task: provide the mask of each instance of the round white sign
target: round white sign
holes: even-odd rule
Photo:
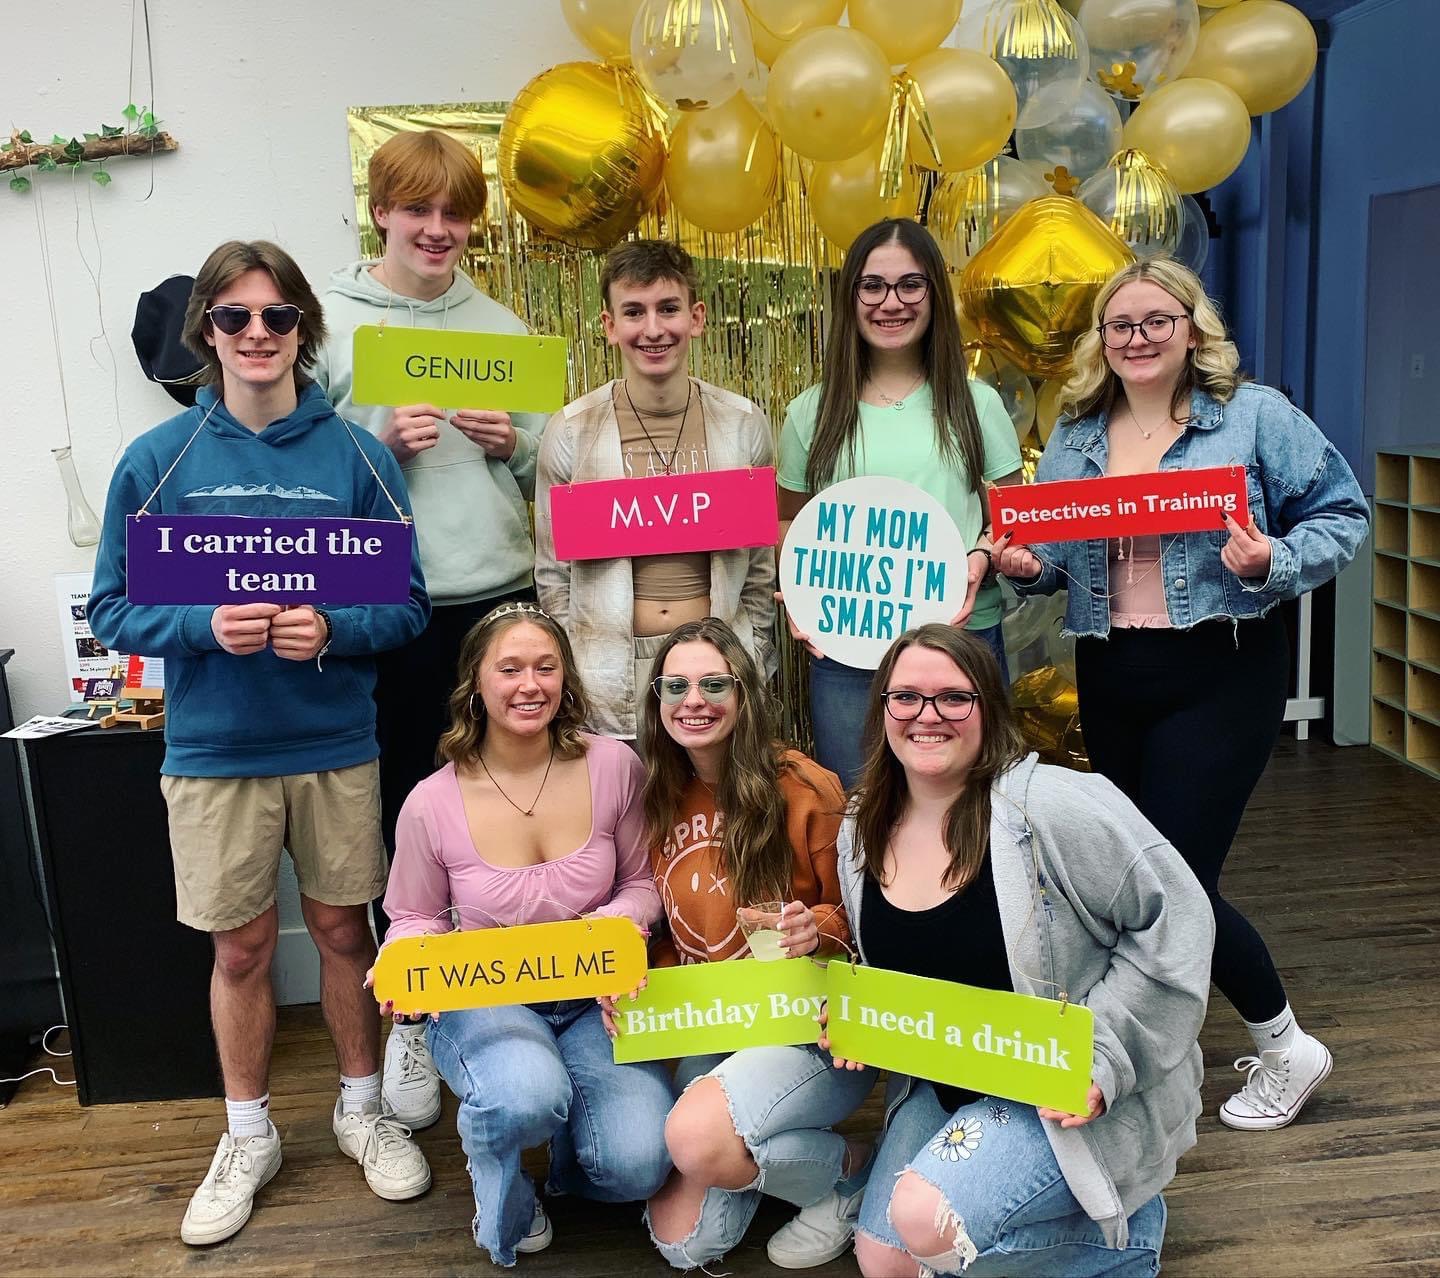
[[[796,624],[827,657],[854,667],[875,669],[892,642],[909,628],[931,622],[948,622],[963,607],[967,584],[966,546],[953,519],[937,499],[911,484],[885,477],[859,477],[833,485],[811,499],[793,521],[784,542],[779,563],[779,584],[786,608]]]

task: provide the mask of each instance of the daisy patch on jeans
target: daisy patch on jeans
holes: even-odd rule
[[[972,1118],[952,1122],[930,1142],[930,1152],[946,1161],[968,1160],[981,1141],[983,1132],[980,1120]]]

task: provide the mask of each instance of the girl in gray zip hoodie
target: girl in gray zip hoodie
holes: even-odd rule
[[[1089,1114],[1066,1115],[892,1074],[888,1084],[883,1133],[858,1221],[857,1254],[865,1274],[1150,1275],[1157,1271],[1166,1213],[1159,1191],[1172,1179],[1178,1157],[1194,1144],[1203,1064],[1196,1040],[1207,1006],[1213,921],[1205,894],[1179,855],[1108,779],[1039,764],[1022,743],[995,660],[983,643],[949,626],[927,625],[900,637],[879,666],[865,726],[869,757],[838,842],[842,896],[861,960],[895,970],[1068,1001],[1090,1007],[1095,1019]]]

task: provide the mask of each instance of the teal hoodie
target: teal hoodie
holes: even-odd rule
[[[306,385],[293,412],[256,433],[234,419],[209,387],[200,390],[196,406],[148,431],[129,446],[112,476],[88,608],[90,629],[109,649],[166,659],[166,756],[161,772],[170,776],[263,777],[333,770],[376,759],[373,654],[406,644],[423,630],[431,613],[417,556],[412,552],[409,601],[399,605],[325,606],[331,625],[331,643],[322,662],[279,658],[270,647],[241,657],[222,650],[210,627],[214,606],[134,605],[126,600],[126,518],[145,504],[156,514],[310,518],[344,516],[394,520],[407,503],[403,480],[391,453],[361,430],[347,427],[315,385]]]
[[[527,502],[533,495],[536,454],[545,418],[534,414],[515,414],[516,447],[508,461],[491,458],[456,428],[443,423],[437,444],[403,464],[417,527],[421,559],[432,598],[437,605],[458,604],[525,589],[532,584],[534,553]],[[335,272],[322,300],[329,335],[312,374],[340,413],[378,436],[394,406],[357,405],[353,401],[353,332],[358,326],[384,323],[390,326],[522,334],[530,331],[519,317],[480,291],[458,270],[449,289],[431,302],[395,294],[370,274],[375,262],[359,261]],[[449,414],[468,405],[440,405]]]

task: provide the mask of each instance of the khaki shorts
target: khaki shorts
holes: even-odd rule
[[[161,787],[167,803],[179,922],[210,933],[238,928],[263,914],[274,903],[281,853],[288,848],[302,895],[333,907],[363,905],[383,894],[387,879],[387,860],[381,834],[378,761],[336,770],[265,778],[161,777]]]

